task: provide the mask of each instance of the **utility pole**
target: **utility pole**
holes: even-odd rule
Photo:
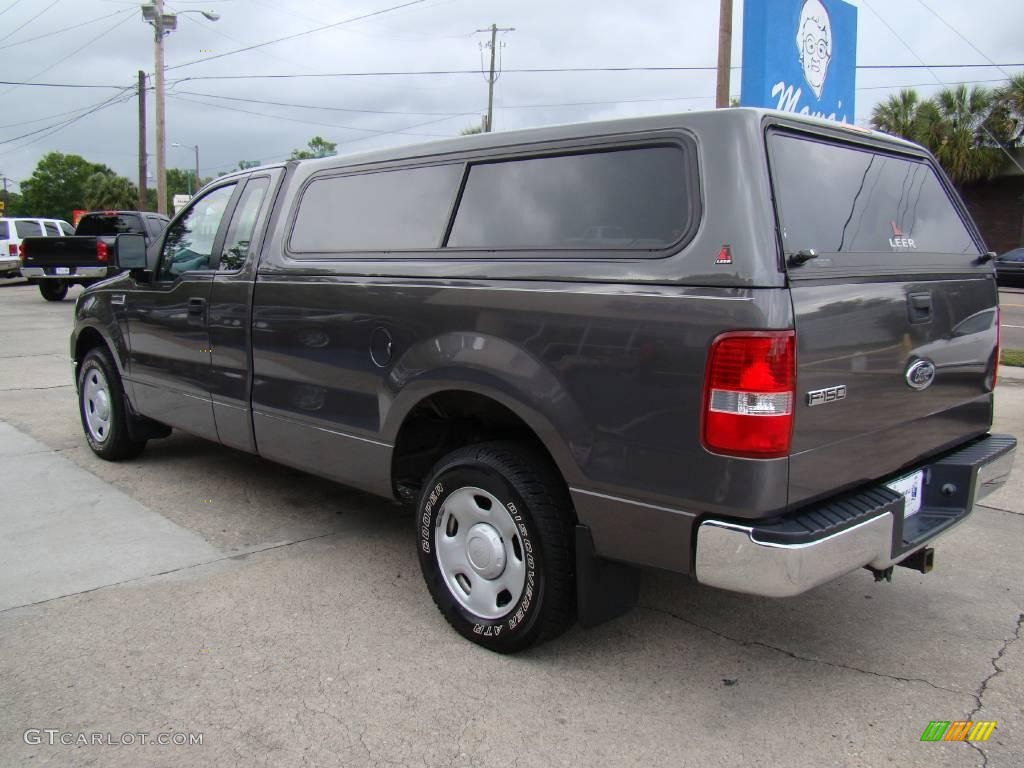
[[[487,78],[489,87],[488,92],[488,108],[485,122],[484,131],[490,133],[493,129],[493,97],[494,85],[500,73],[495,71],[496,46],[496,36],[498,32],[510,32],[515,31],[515,28],[498,28],[495,23],[488,29],[479,29],[475,31],[478,33],[490,33],[491,37],[489,43],[484,45],[490,48],[490,61],[489,74]]]
[[[167,214],[165,115],[164,70],[164,51],[163,47],[164,25],[163,0],[155,0],[156,17],[154,22],[155,40],[155,70],[156,168],[157,198],[157,211],[161,214]]]
[[[720,0],[720,16],[717,73],[716,108],[728,107],[730,103],[729,99],[731,62],[733,4],[732,0]]]
[[[212,22],[220,18],[217,13],[210,11],[188,10],[164,14],[164,0],[154,0],[141,6],[143,20],[154,27],[155,53],[155,73],[156,151],[157,210],[164,215],[167,209],[166,188],[166,163],[164,61],[163,38],[177,28],[177,16],[186,13],[199,13]]]
[[[144,70],[138,70],[138,170],[139,174],[138,193],[138,211],[147,211],[148,204],[147,183],[146,128],[146,101],[145,97],[146,89],[146,76]]]

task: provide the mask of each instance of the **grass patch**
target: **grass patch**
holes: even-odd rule
[[[1003,365],[1024,367],[1024,350],[1002,349],[1000,357],[1000,363]]]

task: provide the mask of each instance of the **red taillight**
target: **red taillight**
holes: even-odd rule
[[[756,458],[773,458],[787,455],[790,449],[795,391],[795,331],[730,332],[717,337],[711,345],[705,382],[703,422],[703,441],[706,448],[717,453]]]
[[[25,244],[21,242],[18,247],[17,253],[13,252],[14,247],[13,243],[10,247],[12,251],[12,255],[18,255],[21,260],[24,261],[27,251]]]
[[[8,245],[9,256],[16,257],[20,256],[19,250],[19,246],[12,243]]]
[[[97,239],[96,244],[96,258],[98,262],[104,263],[108,262],[108,246],[103,242]]]

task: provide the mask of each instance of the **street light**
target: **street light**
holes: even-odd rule
[[[164,0],[154,0],[153,3],[142,4],[141,8],[143,19],[154,28],[156,139],[157,208],[159,213],[166,214],[167,208],[166,189],[165,95],[163,38],[177,27],[177,16],[183,13],[199,13],[211,21],[216,21],[221,17],[217,13],[210,11],[189,10],[176,13],[164,13]]]
[[[170,146],[180,148],[193,149],[195,156],[195,166],[196,190],[198,191],[200,185],[199,166],[199,145],[186,145],[175,142]],[[192,192],[191,187],[191,177],[189,177],[188,193],[191,197]]]

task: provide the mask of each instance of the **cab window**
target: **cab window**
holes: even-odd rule
[[[187,211],[168,228],[162,247],[158,280],[170,281],[189,271],[210,269],[211,256],[215,239],[228,204],[235,190],[235,183],[215,189],[194,202]]]
[[[235,271],[241,269],[247,260],[258,217],[269,186],[270,179],[264,177],[250,180],[243,192],[228,230],[224,243],[224,247],[218,266],[219,271]]]

